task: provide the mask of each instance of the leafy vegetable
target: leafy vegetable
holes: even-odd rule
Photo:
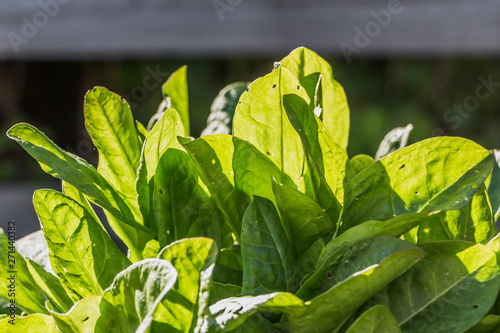
[[[275,70],[250,84],[240,82],[225,87],[213,102],[208,127],[201,138],[189,137],[189,104],[185,66],[173,73],[162,88],[163,100],[146,128],[134,119],[129,106],[120,96],[97,86],[87,94],[85,104],[86,127],[100,154],[97,170],[82,159],[59,148],[35,127],[22,123],[14,126],[6,133],[38,161],[44,171],[63,181],[62,191],[36,190],[33,200],[44,234],[39,246],[30,246],[37,236],[16,243],[12,230],[0,231],[0,277],[9,284],[0,284],[0,331],[21,330],[28,332],[174,332],[182,333],[243,332],[269,333],[396,332],[498,332],[500,311],[500,233],[496,226],[500,204],[499,150],[490,151],[464,138],[437,137],[406,146],[412,125],[394,129],[384,139],[375,158],[364,154],[349,158],[346,151],[349,133],[349,110],[344,90],[334,79],[331,65],[307,48],[298,48],[274,66]],[[127,256],[120,251],[106,231],[107,225],[122,239],[128,249]],[[98,219],[91,202],[103,208],[107,218]],[[50,264],[39,254],[48,253]]]

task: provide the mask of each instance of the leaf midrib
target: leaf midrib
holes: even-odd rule
[[[97,104],[102,114],[106,120],[107,124],[107,127],[111,129],[107,132],[113,134],[111,137],[116,145],[118,146],[121,152],[126,158],[127,163],[126,167],[129,169],[129,173],[133,175],[133,179],[135,180],[135,169],[129,155],[126,152],[118,137],[118,135],[113,126],[111,126],[111,122],[105,109],[103,105],[100,100],[96,98],[98,102]],[[119,177],[119,175],[115,173],[114,169],[109,170],[114,174]],[[104,157],[107,161],[108,159],[105,154]]]

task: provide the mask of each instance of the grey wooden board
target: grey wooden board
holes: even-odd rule
[[[372,0],[344,1],[320,0],[215,0],[220,2],[237,4],[224,13],[222,22],[211,0],[5,0],[0,2],[0,59],[82,59],[164,57],[240,57],[280,57],[299,45],[303,45],[323,53],[342,55],[340,44],[344,42],[354,45],[355,27],[364,30],[366,24],[375,20],[370,12],[387,9],[390,1]],[[359,49],[362,56],[410,55],[415,56],[455,55],[500,54],[500,1],[496,0],[423,0],[419,1],[400,0],[401,13],[391,15],[390,23],[371,38],[368,45]],[[33,23],[37,18],[39,27],[15,52],[8,37],[9,33],[23,36],[22,31],[25,22]],[[43,10],[39,2],[60,1],[58,12],[44,24]]]

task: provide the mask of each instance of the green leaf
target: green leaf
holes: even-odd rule
[[[363,154],[360,154],[355,156],[350,160],[354,173],[354,175],[356,175],[368,167],[373,163],[374,163],[374,159],[371,156]]]
[[[137,222],[129,207],[112,186],[89,164],[84,160],[59,148],[40,131],[29,124],[21,123],[12,127],[7,133],[10,138],[16,141],[33,157],[38,161],[44,171],[71,184],[88,197],[91,201],[105,209],[117,219],[109,221],[112,229],[124,242],[134,254],[141,243],[153,237],[150,229]]]
[[[81,333],[94,332],[96,322],[100,315],[99,306],[101,300],[101,296],[88,296],[77,302],[68,312],[63,314],[55,312],[53,309],[49,309],[56,325],[62,333]]]
[[[395,151],[400,149],[406,146],[409,138],[410,133],[413,129],[413,124],[409,124],[405,127],[399,127],[395,128],[388,133],[386,135],[380,144],[374,159],[378,160],[390,154]]]
[[[491,151],[495,159],[496,163],[495,163],[491,174],[486,183],[488,193],[495,218],[497,221],[500,217],[500,149],[495,149]]]
[[[284,96],[283,103],[289,119],[291,123],[301,138],[303,147],[306,153],[306,168],[304,179],[305,193],[318,202],[320,206],[324,208],[332,221],[338,222],[341,212],[341,203],[344,197],[343,188],[346,181],[353,176],[349,161],[345,152],[339,147],[335,143],[326,131],[320,121],[309,108],[306,102],[298,96],[290,94]]]
[[[343,218],[343,222],[338,233],[344,232],[348,229],[365,221],[374,220],[387,220],[406,213],[429,213],[444,210],[460,209],[468,203],[489,174],[493,165],[493,158],[489,152],[480,146],[466,139],[450,137],[438,137],[428,139],[399,150],[376,162],[357,175],[346,185]]]
[[[500,328],[500,316],[491,314],[489,314],[473,327],[466,331],[466,333],[497,333],[499,328]]]
[[[437,215],[431,220],[425,222],[420,225],[417,233],[418,243],[443,240],[463,240],[485,244],[489,242],[498,232],[485,187],[481,185],[480,189],[473,197],[471,202],[466,206],[458,210],[447,211]]]
[[[292,294],[279,292],[265,295],[237,297],[229,298],[224,299],[209,307],[205,325],[202,331],[213,332],[227,332],[232,330],[243,324],[247,318],[259,311],[279,312],[278,313],[288,312],[292,313],[292,309],[302,309],[305,305],[300,299]]]
[[[183,66],[173,73],[172,73],[165,83],[163,84],[162,89],[163,97],[170,100],[169,106],[177,111],[183,124],[184,131],[183,136],[190,136],[189,108],[188,88],[187,77],[187,66]]]
[[[324,210],[316,202],[306,195],[288,186],[279,184],[273,181],[273,188],[276,198],[277,204],[284,224],[289,232],[288,236],[295,250],[296,257],[299,257],[318,239],[327,235],[335,230],[334,224]]]
[[[214,100],[211,106],[206,128],[202,132],[200,136],[202,137],[214,134],[232,134],[232,123],[236,107],[240,97],[246,90],[249,84],[245,82],[235,82],[223,88]]]
[[[129,207],[136,221],[140,221],[141,217],[137,201],[137,194],[135,186],[135,181],[141,153],[141,146],[129,105],[124,99],[102,87],[96,87],[88,92],[85,98],[85,122],[87,130],[99,153],[99,162],[97,170],[116,190]]]
[[[387,221],[368,221],[360,224],[349,229],[338,237],[331,241],[326,247],[331,250],[340,246],[345,243],[351,242],[362,238],[380,235],[384,235],[396,237],[400,237],[407,232],[423,223],[432,219],[436,216],[436,214],[418,213],[411,213],[398,216]]]
[[[158,233],[158,239],[161,247],[183,238],[189,237],[204,236],[213,238],[220,243],[221,235],[221,226],[224,222],[213,200],[202,186],[195,166],[186,153],[176,149],[169,149],[164,153],[159,162],[155,177],[153,199],[152,203],[154,215],[155,226]]]
[[[0,320],[0,331],[5,332],[18,332],[41,333],[60,333],[57,328],[55,324],[54,320],[50,315],[37,313],[38,314],[33,314],[23,317],[16,317],[14,321],[15,325],[9,322],[13,319],[9,317]]]
[[[264,197],[274,202],[276,201],[272,186],[272,179],[284,178],[285,182],[279,182],[287,184],[294,188],[297,188],[289,176],[281,173],[277,166],[265,155],[249,142],[233,137],[234,151],[233,163],[235,187],[238,194],[238,210],[244,212],[251,201],[251,197],[256,196]]]
[[[137,189],[139,206],[146,226],[152,226],[154,222],[151,204],[153,196],[154,186],[154,178],[158,163],[161,157],[166,150],[171,148],[176,149],[183,149],[177,140],[177,136],[184,134],[184,129],[178,113],[173,109],[167,109],[151,130],[145,140],[141,155],[141,160],[138,172],[136,185]]]
[[[58,278],[44,269],[37,263],[26,258],[27,267],[31,275],[36,283],[39,287],[61,311],[66,312],[72,307],[74,303],[68,295]]]
[[[236,297],[241,296],[242,292],[242,288],[239,286],[228,284],[223,284],[216,282],[212,281],[210,285],[210,289],[209,306],[221,300],[232,297]]]
[[[324,239],[320,238],[311,245],[302,256],[298,259],[298,265],[300,269],[300,274],[303,278],[303,281],[307,279],[311,273],[315,270],[319,259],[326,247],[326,243]]]
[[[183,138],[179,138],[179,141],[184,147],[195,164],[201,178],[224,215],[225,220],[235,234],[239,238],[241,227],[241,218],[248,203],[240,202],[239,198],[243,195],[235,189],[234,182],[234,174],[232,165],[234,149],[231,136],[222,134],[206,136],[193,141]],[[240,208],[243,204],[244,208]]]
[[[320,117],[325,125],[326,129],[330,134],[334,140],[341,148],[346,149],[348,144],[349,130],[350,123],[349,116],[349,110],[345,93],[342,87],[334,78],[331,66],[322,58],[312,51],[304,47],[299,47],[293,51],[281,61],[282,66],[291,71],[301,82],[301,83],[308,92],[317,91],[317,83],[311,80],[303,80],[314,73],[320,73],[321,96],[315,106],[321,107],[322,111]],[[309,95],[310,99],[314,97]]]
[[[127,269],[117,275],[114,280],[112,286],[105,290],[99,308],[101,314],[96,323],[96,332],[108,332],[112,329],[113,332],[134,332],[139,333],[148,332],[151,324],[152,324],[155,311],[165,296],[175,284],[177,277],[177,273],[174,267],[167,261],[159,259],[146,259],[128,267]]]
[[[292,246],[288,239],[277,212],[272,202],[267,199],[256,196],[245,213],[243,220],[241,242],[241,250],[243,262],[243,295],[257,295],[261,294],[281,291],[285,292],[288,291],[295,292],[298,288],[300,281],[296,271],[295,262]]]
[[[19,255],[15,249],[15,231],[11,231],[6,233],[0,227],[0,268],[0,276],[2,283],[0,283],[0,297],[8,302],[15,301],[15,306],[28,314],[37,313],[41,313],[48,314],[43,303],[47,300],[31,275],[24,259]],[[13,240],[12,243],[8,240]]]
[[[275,165],[277,173],[270,175],[270,168],[266,167],[259,170],[261,179],[265,179],[268,184],[272,176],[281,183],[297,188],[304,173],[304,154],[299,136],[291,124],[286,114],[282,100],[284,95],[294,93],[308,101],[309,99],[304,89],[300,85],[299,81],[286,68],[280,67],[271,73],[253,82],[241,97],[237,107],[233,122],[233,131],[235,147],[234,161],[239,163],[234,165],[236,186],[239,187],[239,181],[247,183],[251,182],[258,186],[258,180],[249,180],[254,176],[253,171],[247,172],[239,168],[247,165],[250,169],[256,161],[252,155],[247,154],[247,150],[238,147],[238,142],[246,141]],[[272,200],[272,198],[261,194],[253,193],[247,193],[251,195],[260,195]],[[269,194],[273,195],[269,183]]]
[[[70,184],[64,181],[62,181],[62,193],[76,201],[82,206],[91,214],[94,219],[102,225],[102,223],[87,199],[84,194],[77,189],[77,188]]]
[[[315,116],[305,100],[294,94],[290,94],[283,97],[283,103],[288,116],[291,123],[301,138],[304,148],[308,154],[314,160],[310,167],[316,167],[321,176],[324,178],[340,203],[342,203],[344,198],[344,186],[354,175],[349,159],[345,150],[338,146],[327,131],[319,118]]]
[[[305,300],[309,300],[326,292],[331,288],[335,286],[339,288],[339,293],[349,291],[341,284],[356,286],[356,283],[363,284],[352,299],[339,302],[347,309],[346,302],[357,301],[364,298],[369,293],[374,293],[381,288],[405,271],[426,254],[420,248],[412,244],[390,236],[376,236],[345,243],[338,247],[327,246],[320,257],[316,270],[308,280],[303,283],[296,295]],[[372,274],[358,280],[359,273],[373,269]]]
[[[431,332],[463,332],[477,323],[485,316],[495,301],[500,284],[499,269],[495,253],[489,250],[484,245],[461,241],[443,241],[420,244],[421,248],[427,253],[428,257],[419,262],[372,299],[373,302],[382,304],[388,308],[398,321],[403,331],[408,332],[420,331]]]
[[[102,227],[82,206],[72,199],[54,190],[37,190],[34,195],[34,205],[42,226],[49,250],[52,267],[71,298],[75,301],[87,296],[101,295],[104,289],[108,287],[117,273],[121,271],[131,263],[121,252]]]
[[[162,311],[157,311],[155,318],[155,323],[157,322],[168,325],[168,332],[194,332],[197,327],[202,324],[203,314],[208,305],[209,297],[211,275],[215,265],[215,261],[217,254],[217,245],[212,239],[204,238],[192,238],[179,241],[172,244],[163,249],[157,257],[171,262],[178,273],[177,281],[170,291],[162,301]],[[163,331],[167,330],[167,326],[163,326]]]
[[[396,320],[389,310],[383,306],[379,305],[373,307],[361,314],[358,318],[349,328],[345,333],[400,333],[401,330]]]

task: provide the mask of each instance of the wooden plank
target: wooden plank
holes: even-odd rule
[[[470,55],[483,54],[500,55],[500,0],[445,0],[441,1],[423,0],[419,1],[401,0],[359,0],[355,1],[309,0],[118,0],[34,0],[30,1],[0,1],[0,59],[68,59],[166,57],[279,57],[302,44],[322,53],[341,55],[356,47],[358,53],[364,56],[382,55],[431,56],[439,54]],[[387,24],[378,24],[373,13],[388,12],[393,9]],[[355,40],[357,27],[363,32],[367,27],[369,36]],[[52,13],[40,4],[52,3]]]

